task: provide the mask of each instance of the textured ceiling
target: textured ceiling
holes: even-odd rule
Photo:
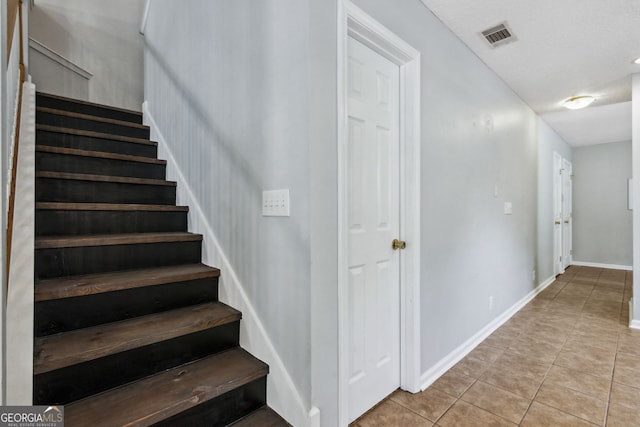
[[[631,140],[631,128],[630,124],[631,74],[640,72],[640,66],[632,62],[640,56],[640,0],[421,0],[425,5],[492,69],[527,103],[569,143],[574,146]],[[518,40],[495,48],[490,47],[481,35],[481,31],[506,21]],[[568,97],[590,94],[598,99],[585,110],[569,111],[560,105]]]

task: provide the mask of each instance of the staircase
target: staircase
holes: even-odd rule
[[[176,183],[165,180],[166,161],[157,159],[157,144],[149,140],[149,128],[143,125],[140,113],[39,93],[37,97],[35,291],[34,405],[65,405],[65,426],[78,426],[288,426],[286,422],[266,406],[266,380],[268,366],[239,347],[240,312],[218,301],[218,269],[201,264],[202,236],[187,232],[187,207],[176,206]]]

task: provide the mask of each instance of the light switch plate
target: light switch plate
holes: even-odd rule
[[[263,191],[262,200],[262,216],[283,216],[287,217],[290,216],[290,206],[289,189],[282,189],[280,190],[275,190]]]
[[[512,206],[512,202],[505,202],[504,205],[504,214],[507,215],[511,215],[513,212]]]

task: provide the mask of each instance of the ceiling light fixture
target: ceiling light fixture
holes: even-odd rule
[[[573,97],[568,99],[564,101],[563,106],[566,108],[574,110],[584,108],[590,105],[595,99],[593,96],[579,96]]]
[[[636,58],[633,62],[636,64],[640,64],[640,57]]]

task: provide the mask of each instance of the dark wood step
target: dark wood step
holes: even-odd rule
[[[125,177],[113,177],[97,175],[42,171],[44,172],[36,172],[36,202],[105,203],[163,204],[170,205],[175,205],[176,183],[170,181]]]
[[[145,244],[175,242],[202,241],[202,235],[185,232],[176,232],[172,233],[131,233],[104,235],[61,236],[49,236],[36,238],[35,245],[35,249],[68,248],[98,246],[126,245]]]
[[[237,421],[229,425],[229,427],[258,427],[256,426],[265,427],[291,427],[291,425],[287,422],[268,406],[263,406]]]
[[[105,117],[140,124],[142,123],[142,113],[140,112],[117,107],[94,103],[41,92],[36,92],[36,106],[56,109]]]
[[[201,258],[201,250],[202,236],[189,233],[130,233],[126,234],[78,236],[48,236],[35,238],[35,261],[36,279],[44,279],[65,276],[72,276],[124,270],[199,263]]]
[[[187,222],[188,206],[159,205],[119,204],[89,203],[64,203],[38,202],[36,206],[36,236],[69,235],[134,233],[155,232],[181,232],[187,230]]]
[[[228,349],[238,346],[240,313],[219,302],[215,302],[181,308],[122,321],[35,339],[34,378],[34,394],[38,402],[64,404],[83,398]],[[43,365],[37,362],[44,360]]]
[[[36,338],[34,345],[34,374],[36,375],[88,361],[105,357],[117,353],[149,345],[239,320],[241,316],[239,312],[219,302],[213,302],[164,312],[54,335]]]
[[[241,349],[232,349],[167,371],[122,387],[65,406],[65,425],[70,427],[79,426],[108,427],[129,425],[134,426],[146,426],[162,422],[205,403],[213,401],[264,378],[268,373],[268,366]],[[245,402],[237,401],[235,405],[221,410],[217,422],[207,425],[224,425],[263,405],[258,402]]]
[[[35,323],[34,328],[36,336],[44,336],[142,316],[218,300],[218,283],[219,271],[201,264],[195,264],[184,266],[162,267],[152,269],[136,270],[35,281]]]
[[[175,266],[164,266],[152,268],[112,272],[41,280],[35,282],[35,301],[38,302],[84,296],[131,289],[193,280],[218,278],[220,274],[219,270],[199,263]]]
[[[95,151],[126,154],[154,158],[157,156],[157,143],[147,139],[133,138],[114,135],[104,133],[37,124],[36,127],[36,140],[39,145],[45,145],[72,148]]]
[[[118,176],[157,179],[163,180],[166,175],[166,161],[144,157],[92,151],[42,145],[36,145],[36,170],[113,176]]]
[[[45,125],[85,130],[136,138],[148,139],[150,136],[150,130],[148,126],[134,123],[78,113],[41,107],[36,107],[36,123]]]

